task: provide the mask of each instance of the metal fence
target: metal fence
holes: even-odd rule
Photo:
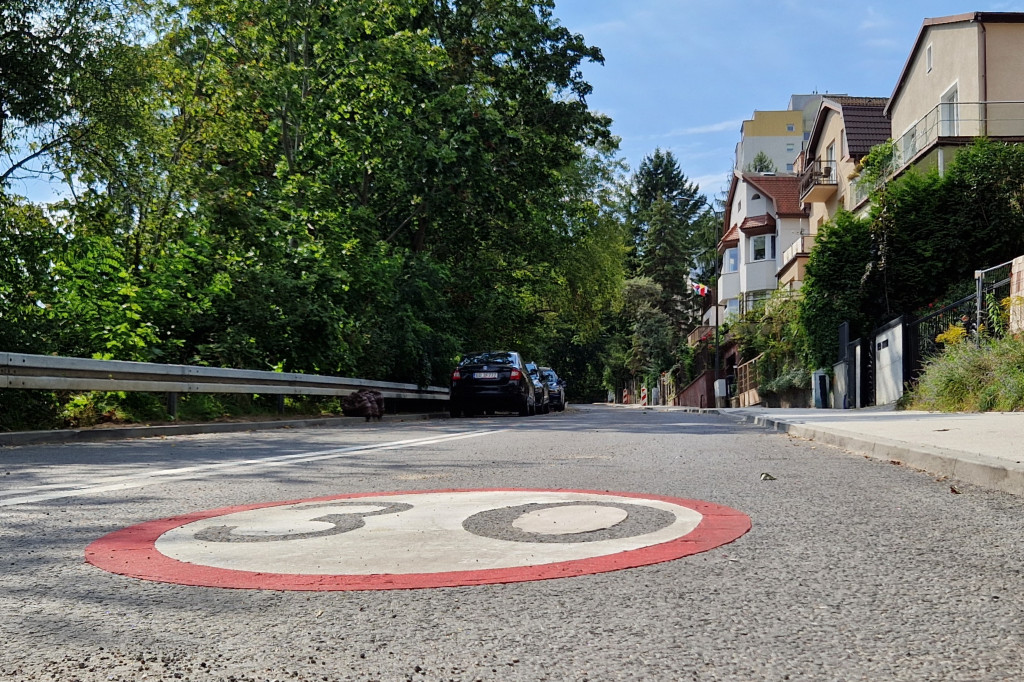
[[[1009,312],[1004,303],[1010,296],[1011,273],[1013,261],[975,272],[976,292],[947,305],[908,324],[911,373],[917,374],[929,358],[939,353],[948,342],[961,338],[977,343],[985,336],[999,338],[1007,333]]]
[[[178,394],[189,393],[279,395],[279,409],[283,407],[283,396],[340,396],[364,389],[379,391],[388,401],[448,401],[448,388],[434,386],[422,387],[411,384],[305,374],[105,360],[98,360],[0,352],[0,389],[23,389],[73,391],[139,392],[166,393],[168,397],[168,412],[175,415]]]

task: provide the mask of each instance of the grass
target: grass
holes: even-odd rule
[[[986,339],[978,347],[969,342],[955,343],[946,347],[943,353],[927,363],[917,385],[909,394],[906,403],[911,409],[950,412],[1024,411],[1024,334],[995,340]]]

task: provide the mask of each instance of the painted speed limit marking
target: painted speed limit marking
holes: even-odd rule
[[[86,561],[106,571],[142,579],[196,586],[284,590],[363,590],[404,589],[516,582],[582,575],[635,567],[672,560],[732,542],[750,529],[750,518],[735,510],[707,502],[652,495],[575,490],[494,489],[490,490],[444,490],[354,494],[217,509],[148,522],[111,533],[86,548]]]

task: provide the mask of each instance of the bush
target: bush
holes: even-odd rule
[[[957,411],[1024,411],[1024,337],[1019,336],[995,340],[987,339],[979,347],[972,343],[958,343],[947,346],[943,353],[927,363],[917,385],[910,393],[908,403],[912,409],[952,412]]]

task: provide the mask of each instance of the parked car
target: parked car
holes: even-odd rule
[[[540,367],[541,375],[548,387],[549,397],[549,403],[552,409],[563,412],[566,406],[565,389],[566,383],[563,379],[559,378],[557,374],[553,369],[546,367]]]
[[[527,362],[526,367],[534,384],[536,412],[545,414],[550,411],[550,403],[548,385],[542,378],[539,366],[535,363]]]
[[[464,414],[468,417],[485,412],[502,411],[513,411],[524,417],[536,412],[535,388],[525,363],[519,353],[512,351],[488,351],[467,354],[453,371],[449,396],[449,413],[453,418]]]

